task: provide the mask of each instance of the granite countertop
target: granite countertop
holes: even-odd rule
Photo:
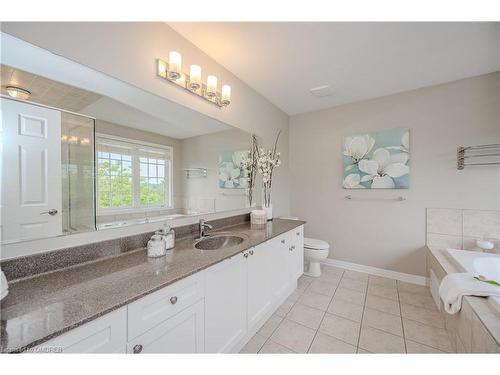
[[[20,352],[42,343],[67,331],[99,317],[144,296],[270,239],[304,224],[303,221],[275,219],[266,225],[265,229],[254,229],[249,222],[217,230],[217,232],[229,232],[241,234],[249,239],[237,246],[225,249],[204,251],[194,248],[194,237],[189,237],[178,240],[174,249],[169,251],[167,256],[159,258],[148,258],[144,248],[131,251],[120,255],[75,266],[9,283],[9,295],[0,303],[1,325],[0,352]]]
[[[494,339],[499,346],[500,344],[500,312],[493,304],[489,298],[470,296],[463,297],[468,301],[472,309]],[[451,257],[444,248],[438,248],[428,247],[429,250],[436,259],[441,265],[447,274],[454,273],[465,272]]]

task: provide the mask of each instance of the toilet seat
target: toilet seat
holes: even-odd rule
[[[329,249],[330,245],[326,242],[321,240],[310,238],[304,238],[304,248],[312,250],[324,250]]]

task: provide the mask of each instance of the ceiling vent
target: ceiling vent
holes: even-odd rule
[[[310,89],[311,94],[317,97],[325,97],[333,95],[334,92],[333,92],[332,88],[328,85],[323,85],[325,86],[321,86]]]

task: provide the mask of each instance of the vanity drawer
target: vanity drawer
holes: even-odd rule
[[[130,341],[191,305],[203,297],[203,286],[201,282],[200,272],[190,277],[186,278],[138,300],[128,305],[128,340]]]

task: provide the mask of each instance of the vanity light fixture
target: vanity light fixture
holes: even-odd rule
[[[27,100],[31,95],[31,92],[25,89],[15,86],[6,86],[6,88],[7,92],[10,97],[23,100]]]
[[[225,83],[222,87],[222,92],[217,91],[218,83],[218,78],[214,75],[207,76],[206,84],[203,83],[201,74],[202,68],[198,65],[190,65],[189,74],[182,72],[182,59],[181,54],[173,50],[169,54],[169,61],[167,62],[161,59],[157,59],[157,75],[162,78],[183,88],[203,98],[220,107],[228,106],[231,102],[231,87]]]

